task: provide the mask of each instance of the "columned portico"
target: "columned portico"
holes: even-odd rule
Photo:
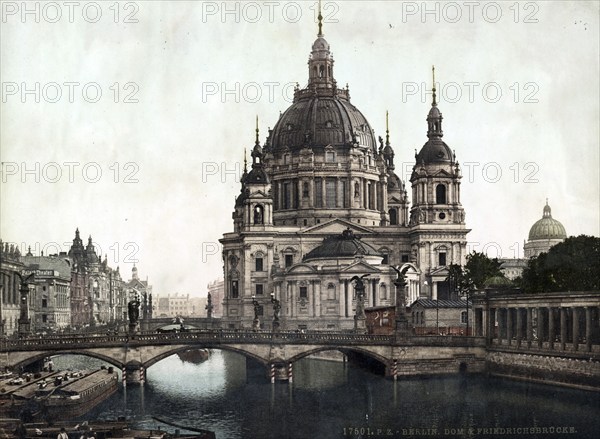
[[[508,346],[513,348],[540,351],[573,352],[600,352],[600,333],[599,314],[600,293],[593,292],[565,292],[534,294],[527,294],[511,292],[488,292],[476,294],[473,300],[475,315],[475,328],[478,336],[480,327],[489,345]]]

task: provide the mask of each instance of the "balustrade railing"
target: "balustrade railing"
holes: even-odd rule
[[[92,347],[105,347],[129,345],[141,346],[148,345],[158,345],[178,343],[204,343],[214,345],[232,343],[255,344],[269,344],[274,343],[336,345],[353,345],[360,344],[383,345],[392,345],[401,344],[406,345],[441,346],[476,346],[483,345],[484,339],[473,337],[433,336],[417,336],[404,339],[399,344],[394,335],[386,335],[360,334],[348,332],[313,332],[281,331],[277,332],[228,330],[220,329],[161,333],[157,332],[142,332],[134,334],[86,335],[80,335],[33,337],[17,339],[0,339],[0,351],[51,349],[51,350]]]

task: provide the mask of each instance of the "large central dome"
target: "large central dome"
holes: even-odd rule
[[[292,151],[306,147],[318,149],[330,145],[334,147],[341,147],[353,144],[376,151],[377,144],[371,127],[364,116],[355,106],[350,103],[349,88],[339,89],[333,75],[333,66],[334,62],[329,44],[320,32],[312,47],[312,51],[308,62],[309,68],[309,81],[307,87],[303,89],[296,87],[293,104],[282,114],[275,126],[271,135],[270,145],[275,153],[287,148]]]
[[[292,150],[307,147],[341,146],[356,142],[361,146],[375,150],[376,143],[373,131],[365,117],[355,106],[350,103],[347,90],[331,90],[329,96],[321,94],[319,90],[306,89],[297,91],[293,104],[282,115],[273,130],[272,141],[271,145],[275,151],[286,147]]]

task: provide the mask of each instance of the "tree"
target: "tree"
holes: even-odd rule
[[[472,280],[471,280],[464,269],[459,265],[455,264],[451,264],[448,268],[448,276],[446,280],[448,283],[450,292],[455,296],[459,297],[466,296],[472,292],[474,288]]]
[[[600,290],[600,238],[583,235],[575,237],[569,237],[564,241],[550,248],[548,252],[531,258],[523,272],[522,279],[522,286],[525,292],[532,293],[538,292]]]
[[[466,257],[465,275],[471,282],[473,287],[477,289],[482,289],[486,280],[492,277],[498,276],[505,277],[501,270],[501,263],[497,258],[491,259],[483,253],[479,253],[474,251]]]

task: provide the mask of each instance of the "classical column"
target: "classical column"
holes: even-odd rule
[[[537,317],[537,325],[538,347],[540,347],[540,349],[543,345],[544,333],[544,327],[543,308],[539,307],[536,309]]]
[[[518,348],[519,346],[520,348],[523,335],[522,320],[522,309],[520,308],[516,308],[516,344]]]
[[[474,335],[479,336],[481,335],[480,332],[481,323],[483,311],[482,308],[475,308],[474,311],[474,326],[475,328]]]
[[[588,305],[585,309],[586,332],[586,350],[587,352],[591,352],[592,342],[591,337],[592,339],[592,316],[591,309]]]
[[[497,312],[496,308],[490,308],[489,310],[486,328],[486,335],[488,343],[490,345],[495,338],[495,324]]]
[[[506,336],[508,343],[508,345],[511,345],[512,341],[512,312],[511,308],[506,308]]]
[[[499,344],[502,344],[502,340],[504,339],[505,335],[505,317],[506,309],[504,308],[499,308],[498,311],[498,336]]]
[[[339,301],[338,305],[339,311],[339,316],[342,317],[347,317],[345,309],[346,297],[347,292],[346,281],[344,280],[340,280],[340,284],[338,288],[339,290],[337,296]]]
[[[313,283],[313,287],[315,299],[314,298],[315,306],[315,316],[320,318],[321,314],[321,285],[320,281],[314,281]]]
[[[548,345],[550,350],[554,349],[555,332],[554,323],[554,310],[552,307],[548,307]]]
[[[296,285],[296,281],[292,281],[289,283],[290,287],[290,304],[289,304],[291,311],[291,317],[296,317],[297,315],[297,296]]]
[[[532,343],[533,338],[533,334],[532,313],[532,308],[527,308],[526,314],[527,324],[527,329],[526,327],[527,335],[527,347],[530,348]]]
[[[573,350],[577,351],[578,350],[579,338],[579,311],[577,307],[572,307],[572,322],[573,346]]]
[[[561,340],[560,344],[561,346],[561,350],[565,350],[565,346],[567,337],[567,317],[566,312],[567,310],[561,306],[560,311],[560,328]]]

